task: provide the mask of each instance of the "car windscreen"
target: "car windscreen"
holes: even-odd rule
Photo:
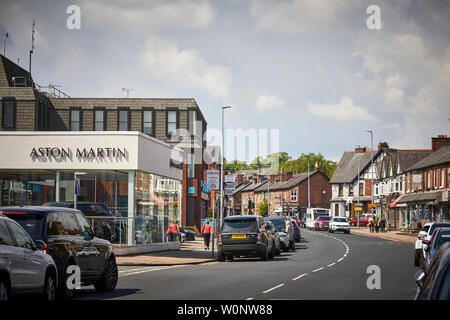
[[[335,218],[334,217],[333,222],[346,222],[348,221],[344,218]]]
[[[5,215],[19,223],[24,230],[33,238],[39,237],[42,235],[43,225],[43,216],[40,214],[9,214],[6,212],[4,212]]]
[[[244,218],[240,219],[236,219],[224,220],[223,229],[222,227],[222,232],[233,232],[241,230],[256,230],[258,229],[256,219],[253,219]]]
[[[446,227],[450,227],[450,223],[433,223],[431,226],[429,231],[428,234],[432,235],[436,227],[437,228]]]
[[[270,220],[276,228],[280,228],[284,229],[286,227],[285,220],[283,219],[272,219]]]
[[[425,232],[426,233],[427,233],[430,227],[429,225],[425,226],[424,226],[421,231]]]
[[[447,242],[450,242],[450,230],[442,230],[441,233],[440,233],[435,245],[435,249],[441,248],[440,247],[441,245]]]

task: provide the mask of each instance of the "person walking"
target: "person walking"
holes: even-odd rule
[[[167,234],[169,238],[169,241],[176,241],[178,238],[180,234],[179,226],[174,222],[172,222],[171,226],[170,224],[167,230]]]
[[[209,224],[209,220],[206,220],[205,224],[203,226],[201,231],[204,238],[205,251],[206,250],[208,250],[211,237],[211,235],[213,232],[213,227]]]
[[[373,218],[374,217],[370,216],[368,225],[369,225],[370,234],[371,233],[373,233],[374,229],[374,223]]]
[[[379,219],[378,215],[375,219],[375,224],[374,222],[375,226],[375,230],[377,234],[379,231]]]

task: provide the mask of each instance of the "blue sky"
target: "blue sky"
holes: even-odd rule
[[[40,85],[57,84],[72,97],[125,97],[122,87],[132,88],[130,97],[195,97],[208,123],[209,129],[221,129],[220,106],[231,105],[232,109],[226,110],[226,127],[236,129],[279,129],[280,149],[295,157],[305,152],[320,152],[328,158],[338,161],[344,150],[351,150],[357,145],[370,145],[370,137],[366,130],[374,130],[374,145],[383,140],[398,148],[430,148],[432,135],[449,134],[450,115],[450,5],[445,1],[428,2],[407,0],[392,1],[244,0],[214,1],[180,0],[78,1],[4,1],[0,2],[0,31],[9,33],[6,56],[28,70],[28,52],[30,48],[32,19],[36,21],[35,50],[32,69],[35,81]],[[70,30],[66,27],[67,7],[74,4],[81,8],[81,30]],[[373,3],[380,7],[381,30],[368,30],[366,8]]]

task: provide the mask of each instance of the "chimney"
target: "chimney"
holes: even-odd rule
[[[389,148],[389,147],[387,142],[380,142],[378,145],[378,151],[385,150]]]
[[[236,175],[236,185],[241,184],[239,183],[243,182],[244,179],[243,174],[244,173],[240,172]]]
[[[290,180],[293,176],[293,173],[292,172],[288,172],[284,170],[281,173],[281,181],[286,181]]]
[[[445,146],[450,146],[450,138],[447,137],[447,135],[439,135],[436,137],[432,137],[432,152],[434,152]]]
[[[355,148],[355,153],[365,153],[366,151],[366,147],[357,147],[359,148]]]

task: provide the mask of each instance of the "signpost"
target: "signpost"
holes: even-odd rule
[[[206,182],[210,184],[211,186],[211,190],[219,190],[220,188],[220,171],[218,170],[206,170]]]
[[[232,195],[235,188],[235,175],[228,175],[224,177],[224,183],[225,195]]]

